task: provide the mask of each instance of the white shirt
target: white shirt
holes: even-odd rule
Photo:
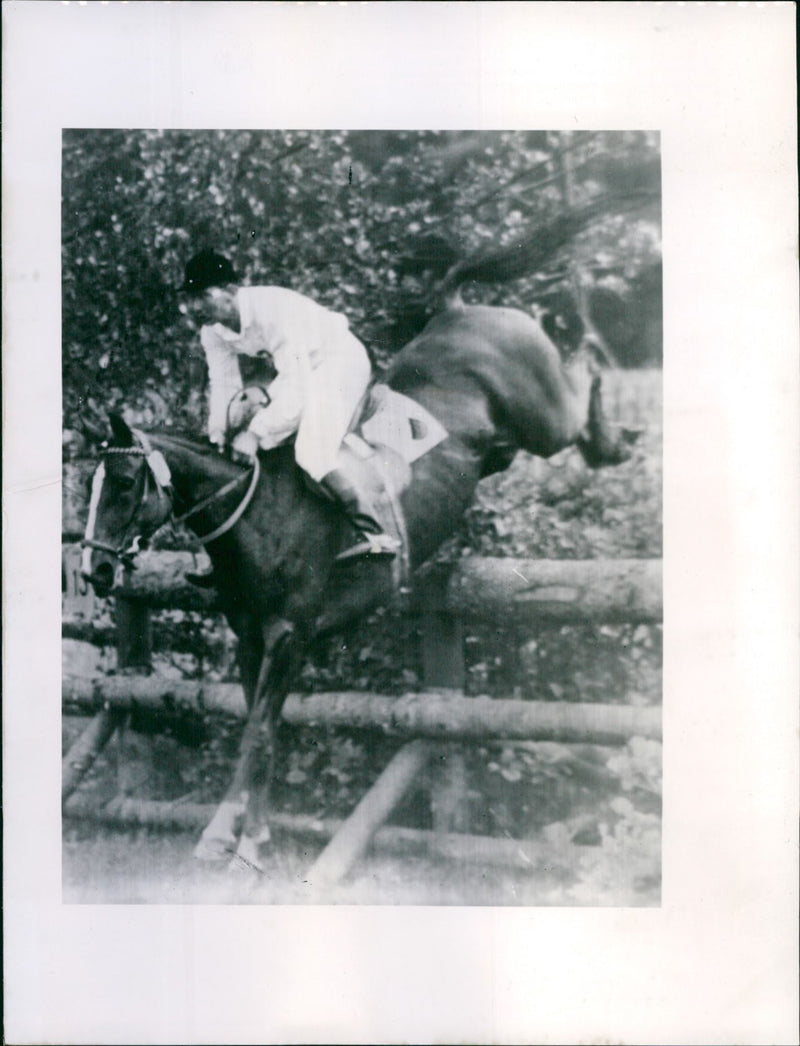
[[[278,445],[297,432],[304,408],[309,400],[315,372],[341,353],[343,360],[352,350],[352,338],[346,316],[326,309],[303,295],[288,289],[277,287],[240,288],[237,295],[241,330],[240,335],[221,324],[204,326],[199,334],[209,368],[209,436],[213,442],[223,443],[226,428],[228,403],[243,386],[237,355],[255,356],[266,353],[271,355],[278,374],[268,389],[272,402],[252,419],[250,427],[264,450]]]

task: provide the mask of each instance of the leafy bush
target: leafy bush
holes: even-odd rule
[[[274,283],[293,288],[346,315],[380,367],[423,326],[428,314],[428,293],[453,262],[485,247],[508,244],[567,206],[578,206],[599,192],[659,188],[658,137],[646,133],[400,132],[70,130],[64,132],[62,192],[63,376],[65,426],[124,403],[140,413],[139,421],[195,426],[201,421],[188,401],[198,340],[178,310],[183,267],[192,253],[209,245],[227,252],[244,281]],[[532,272],[514,284],[470,288],[482,300],[530,308],[560,290],[564,301],[558,308],[574,311],[575,274],[613,294],[624,363],[634,331],[644,331],[642,315],[658,308],[659,280],[650,288],[646,278],[659,264],[658,214],[607,214],[579,236],[568,252],[557,252],[543,272]],[[644,356],[660,358],[660,332]]]

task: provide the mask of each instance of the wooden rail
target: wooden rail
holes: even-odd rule
[[[434,611],[472,620],[485,620],[502,615],[503,621],[534,625],[601,621],[660,622],[662,611],[661,561],[641,559],[609,560],[545,560],[468,557],[457,562],[453,567],[430,573],[416,589],[410,608],[415,612]],[[138,558],[138,568],[127,576],[124,588],[116,594],[131,603],[145,604],[149,607],[207,611],[217,609],[215,592],[199,589],[186,581],[186,573],[207,562],[187,552],[143,552]]]
[[[552,865],[557,847],[552,843],[538,838],[518,840],[461,833],[443,833],[397,826],[385,826],[377,829],[369,843],[370,849],[404,856],[430,854],[460,863],[469,863],[528,871]],[[78,796],[73,796],[66,804],[64,812],[69,817],[122,828],[144,826],[161,830],[199,832],[208,824],[216,809],[214,804],[121,798],[102,806]],[[306,815],[275,812],[270,817],[271,830],[322,844],[336,837],[344,822],[339,819],[318,818]]]
[[[476,741],[488,738],[505,740],[560,741],[572,743],[623,744],[632,736],[661,738],[661,708],[620,705],[498,699],[486,697],[466,698],[457,693],[442,691],[411,693],[398,697],[351,691],[288,696],[283,711],[284,721],[297,726],[325,725],[329,727],[378,730],[390,735]],[[137,708],[168,713],[221,711],[241,717],[246,713],[240,685],[227,683],[204,684],[189,680],[167,680],[154,676],[112,676],[93,679],[65,677],[62,692],[64,704],[78,711],[95,712],[107,707],[120,710]]]

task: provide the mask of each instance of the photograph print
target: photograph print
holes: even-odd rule
[[[661,156],[658,131],[465,131],[164,130],[64,129],[61,162],[63,442],[62,589],[62,895],[64,903],[206,903],[647,907],[661,905],[662,733],[662,378]]]

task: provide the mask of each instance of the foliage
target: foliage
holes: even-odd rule
[[[190,254],[208,245],[227,252],[244,281],[274,283],[293,288],[346,315],[380,367],[425,324],[430,291],[454,262],[486,247],[508,244],[566,207],[577,207],[598,193],[659,188],[658,136],[642,133],[411,132],[67,130],[63,139],[62,225],[64,414],[66,427],[74,427],[79,416],[126,404],[145,422],[195,426],[200,420],[188,405],[196,337],[178,309],[183,267]],[[661,337],[645,333],[646,317],[660,308],[658,215],[651,212],[605,213],[570,248],[573,269],[561,250],[545,272],[535,272],[513,284],[469,289],[484,300],[533,309],[537,302],[573,312],[576,282],[606,289],[606,312],[623,361],[659,358]]]
[[[594,471],[587,469],[575,450],[570,449],[545,463],[520,454],[510,468],[479,485],[475,501],[465,515],[456,540],[461,554],[497,555],[559,559],[659,557],[662,550],[660,431],[657,418],[642,435],[630,460],[617,468]]]

